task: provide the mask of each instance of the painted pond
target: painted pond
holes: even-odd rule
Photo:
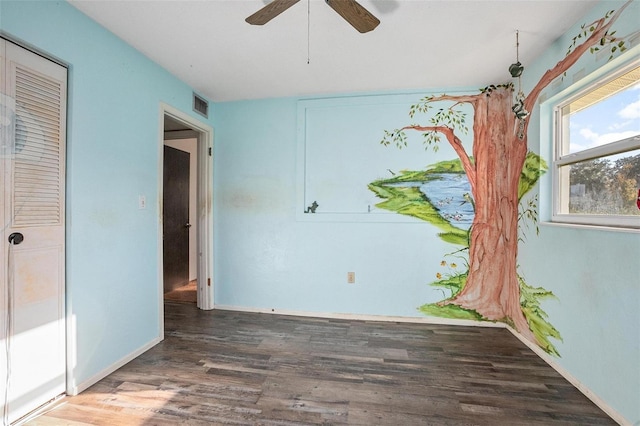
[[[471,190],[468,180],[465,174],[455,173],[435,173],[430,175],[433,179],[421,182],[407,182],[388,184],[388,186],[407,187],[418,187],[421,192],[427,197],[430,202],[438,211],[442,217],[448,221],[454,226],[461,229],[467,230],[471,227],[474,216],[474,208],[471,202],[470,194]]]

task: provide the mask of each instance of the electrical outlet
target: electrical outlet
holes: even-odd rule
[[[347,283],[352,284],[356,283],[355,282],[355,272],[348,272],[347,275]]]

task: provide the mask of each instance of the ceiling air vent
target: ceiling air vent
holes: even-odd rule
[[[208,101],[203,98],[197,94],[193,93],[193,111],[194,111],[200,114],[206,118],[208,118],[208,105],[209,107]]]

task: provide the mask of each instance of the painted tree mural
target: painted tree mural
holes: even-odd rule
[[[527,96],[520,92],[514,97],[514,84],[491,85],[472,95],[443,95],[425,97],[409,109],[410,118],[428,116],[428,125],[411,124],[392,131],[386,131],[382,144],[387,145],[394,144],[400,148],[407,145],[407,132],[421,132],[425,146],[436,149],[442,137],[449,143],[456,153],[469,181],[475,208],[475,216],[469,233],[468,274],[461,290],[448,299],[443,300],[440,305],[454,305],[476,312],[487,320],[508,322],[531,341],[544,346],[532,331],[521,306],[521,284],[517,271],[519,200],[519,182],[528,153],[527,134],[530,116],[527,112],[533,109],[542,91],[554,80],[562,76],[586,52],[610,48],[612,55],[625,49],[624,40],[616,38],[610,28],[630,2],[589,25],[584,25],[580,34],[575,37],[565,57],[545,73]],[[473,110],[473,138],[472,153],[467,152],[459,136],[468,132],[465,115],[456,108],[463,104],[469,104]],[[517,76],[523,69],[510,69],[512,75]],[[438,108],[447,100],[449,106]]]

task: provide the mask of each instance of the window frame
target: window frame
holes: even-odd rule
[[[570,142],[566,137],[568,133],[568,121],[562,111],[569,104],[591,92],[611,82],[634,69],[640,67],[640,59],[636,59],[622,66],[617,67],[603,75],[599,76],[583,87],[572,90],[567,94],[556,100],[551,107],[553,116],[551,121],[553,136],[552,160],[551,164],[552,184],[551,223],[600,226],[636,230],[640,229],[640,216],[622,215],[588,214],[562,213],[562,204],[568,195],[562,194],[568,190],[564,187],[563,178],[559,168],[581,162],[640,149],[640,134],[631,137],[573,153],[563,154],[563,148]]]

